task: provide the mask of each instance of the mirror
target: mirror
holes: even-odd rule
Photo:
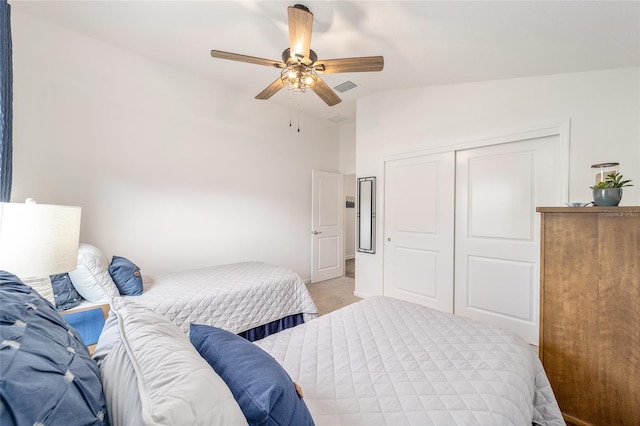
[[[358,178],[358,185],[357,189],[358,199],[357,222],[358,237],[357,238],[357,251],[367,253],[375,253],[375,187],[376,177],[367,177],[365,178]]]

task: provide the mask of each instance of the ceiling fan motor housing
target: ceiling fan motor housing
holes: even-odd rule
[[[289,47],[283,51],[282,55],[282,59],[284,63],[288,66],[297,63],[303,63],[307,65],[311,65],[317,61],[317,54],[312,50],[310,49],[309,58],[304,58],[299,55],[295,58],[291,56],[290,49]]]

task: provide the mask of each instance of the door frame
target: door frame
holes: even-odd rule
[[[569,198],[569,168],[570,124],[571,120],[567,119],[566,121],[514,132],[491,138],[474,140],[463,142],[456,144],[399,153],[388,154],[383,156],[383,172],[385,169],[386,162],[433,154],[438,154],[446,152],[463,150],[507,143],[523,140],[552,136],[558,136],[560,141],[559,156],[560,154],[559,164],[563,164],[565,168],[561,171],[562,179],[562,196],[563,202],[568,202]],[[384,214],[385,200],[384,191],[380,191],[380,196],[381,208],[379,209],[378,222],[383,229],[380,235],[384,235]],[[384,172],[382,182],[378,182],[378,188],[384,188]],[[384,248],[382,252],[384,257]]]
[[[442,145],[437,147],[406,152],[383,155],[383,170],[386,170],[386,162],[453,151],[454,153],[458,151],[533,139],[555,136],[559,139],[558,153],[559,157],[558,164],[562,165],[561,175],[561,197],[564,202],[568,202],[570,196],[569,191],[569,167],[570,129],[571,122],[569,118],[564,121],[513,132],[490,138],[473,140],[451,145]],[[384,227],[385,221],[386,201],[384,191],[380,191],[380,200],[381,204],[379,221],[383,238],[387,231]],[[385,259],[388,254],[383,243],[382,248],[382,293],[384,293],[384,279],[385,273],[384,269]],[[386,180],[383,172],[383,179],[379,184],[379,188],[385,188]],[[454,278],[455,276],[455,262],[454,264]]]
[[[388,161],[398,160],[403,159],[426,155],[436,154],[453,151],[457,151],[502,144],[529,139],[534,139],[552,136],[558,136],[560,140],[560,152],[561,157],[559,163],[566,165],[562,172],[562,190],[563,200],[569,200],[569,165],[570,127],[571,119],[565,121],[541,126],[505,134],[500,136],[483,139],[476,139],[455,144],[411,151],[384,155],[383,160],[383,165]],[[384,204],[384,195],[382,194],[381,200]],[[379,186],[383,187],[384,183],[380,181]]]

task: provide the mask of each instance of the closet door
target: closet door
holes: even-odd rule
[[[456,153],[455,292],[455,314],[476,319],[513,330],[530,343],[537,346],[539,337],[539,235],[540,219],[535,210],[537,205],[562,205],[562,166],[558,155],[559,139],[557,135],[460,151]]]
[[[453,249],[455,156],[453,152],[422,156],[385,162],[384,220],[384,295],[407,300],[447,312],[453,312]]]

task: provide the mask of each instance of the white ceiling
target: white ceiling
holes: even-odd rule
[[[355,120],[355,99],[377,92],[425,86],[623,67],[640,65],[640,1],[350,1],[298,0],[315,14],[311,46],[320,59],[381,55],[385,58],[384,71],[375,73],[353,73],[322,75],[331,88],[350,79],[358,88],[339,94],[344,102],[329,108],[313,92],[294,97],[304,112],[324,120],[340,116],[346,119],[343,123]],[[278,77],[279,71],[269,67],[211,58],[209,52],[214,49],[277,60],[288,45],[287,8],[297,1],[35,1],[11,0],[14,10],[38,16],[46,20],[237,89],[250,99]],[[289,91],[282,90],[267,101],[284,105],[289,106]]]

